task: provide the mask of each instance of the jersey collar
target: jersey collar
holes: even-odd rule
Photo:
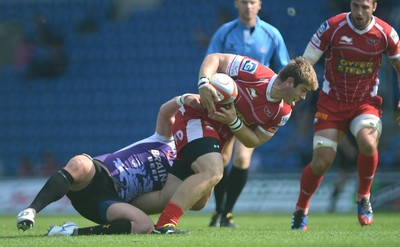
[[[250,27],[246,25],[238,18],[240,25],[242,29],[249,29],[250,31]],[[254,27],[257,28],[259,26],[260,20],[259,15],[258,17],[257,15],[256,20]]]
[[[273,102],[277,102],[281,100],[277,100],[273,98],[272,98],[270,94],[271,94],[272,87],[275,82],[278,75],[274,75],[271,79],[269,83],[268,84],[266,91],[267,100]]]
[[[376,17],[372,16],[372,19],[370,23],[367,27],[362,30],[360,30],[355,27],[354,26],[351,21],[350,16],[351,12],[349,12],[346,16],[346,20],[348,24],[351,28],[352,30],[361,35],[370,31],[375,24],[376,20],[375,22],[375,18]]]

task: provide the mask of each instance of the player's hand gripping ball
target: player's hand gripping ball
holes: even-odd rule
[[[235,100],[238,94],[238,91],[236,83],[231,77],[223,73],[216,73],[210,78],[209,82],[216,90],[217,94],[220,99],[219,103],[224,104],[229,104]]]

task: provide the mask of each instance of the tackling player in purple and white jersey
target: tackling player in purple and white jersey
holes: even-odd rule
[[[148,206],[139,202],[139,206],[135,204],[135,199],[146,193],[159,190],[165,185],[167,175],[171,169],[173,161],[176,156],[176,151],[174,141],[172,137],[172,125],[175,120],[175,114],[184,103],[193,107],[200,106],[200,100],[198,95],[186,94],[170,100],[162,105],[158,114],[156,132],[151,136],[112,153],[92,157],[86,154],[77,155],[70,159],[64,167],[50,177],[35,198],[29,207],[19,213],[17,217],[17,225],[18,229],[26,230],[33,227],[35,215],[51,203],[60,199],[65,195],[70,199],[73,206],[82,216],[100,225],[91,227],[79,228],[73,223],[68,222],[61,226],[51,226],[46,236],[67,235],[85,235],[141,233],[148,233],[152,231],[154,223],[147,213],[160,213],[163,208],[169,200],[168,194]]]
[[[176,149],[173,139],[164,137],[156,133],[154,135],[132,144],[116,152],[94,157],[94,159],[101,161],[105,165],[116,185],[119,197],[125,201],[128,202],[140,195],[149,192],[161,189],[165,183],[167,175],[172,166],[173,160],[176,156]]]

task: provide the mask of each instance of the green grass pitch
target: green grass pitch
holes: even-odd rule
[[[201,214],[187,213],[181,219],[179,225],[180,229],[192,231],[190,235],[123,235],[101,236],[53,237],[43,237],[47,230],[48,226],[69,221],[75,222],[82,227],[94,225],[90,222],[77,215],[56,216],[38,215],[33,229],[25,232],[18,232],[16,227],[15,216],[0,216],[0,245],[5,247],[20,246],[32,247],[37,246],[75,246],[107,247],[114,246],[120,247],[127,246],[143,246],[160,247],[165,246],[172,247],[183,246],[187,247],[198,246],[250,246],[254,247],[259,246],[339,246],[366,247],[380,246],[378,247],[400,246],[400,212],[398,213],[376,213],[374,225],[366,227],[360,227],[355,214],[309,214],[309,231],[295,231],[289,230],[291,221],[291,214],[235,214],[235,220],[241,227],[237,229],[217,228],[211,228],[207,226],[210,219],[210,214]],[[157,216],[151,217],[156,220]]]

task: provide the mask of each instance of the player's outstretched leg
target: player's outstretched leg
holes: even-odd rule
[[[61,169],[50,177],[42,188],[36,196],[30,206],[25,209],[18,214],[16,218],[17,222],[17,228],[25,231],[32,228],[34,224],[34,219],[37,213],[41,212],[40,211],[51,203],[60,199],[68,192],[74,180],[70,174],[65,169]]]

